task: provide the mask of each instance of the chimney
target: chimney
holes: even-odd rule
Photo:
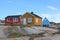
[[[34,12],[31,12],[32,15]]]

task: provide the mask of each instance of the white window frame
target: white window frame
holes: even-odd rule
[[[32,23],[32,18],[28,18],[28,23]]]
[[[38,18],[36,18],[36,23],[38,23]]]
[[[22,18],[20,16],[20,20],[22,23]]]
[[[13,22],[18,22],[18,18],[13,18]]]

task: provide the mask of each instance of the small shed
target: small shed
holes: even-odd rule
[[[43,27],[49,27],[50,25],[50,24],[49,20],[45,17],[45,18],[42,23]]]

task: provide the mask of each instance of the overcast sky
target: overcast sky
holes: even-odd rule
[[[32,12],[32,11],[36,14],[40,16],[44,19],[46,16],[48,20],[51,21],[56,22],[60,22],[60,0],[0,0],[0,19],[4,19],[6,16],[11,15],[22,15],[26,12]]]

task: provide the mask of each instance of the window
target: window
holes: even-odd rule
[[[15,22],[18,22],[18,18],[13,18],[14,23]]]
[[[28,18],[28,23],[31,23],[32,22],[32,18]]]
[[[36,23],[38,23],[38,18],[36,18]]]
[[[8,19],[7,17],[7,21],[10,21],[9,17]]]

